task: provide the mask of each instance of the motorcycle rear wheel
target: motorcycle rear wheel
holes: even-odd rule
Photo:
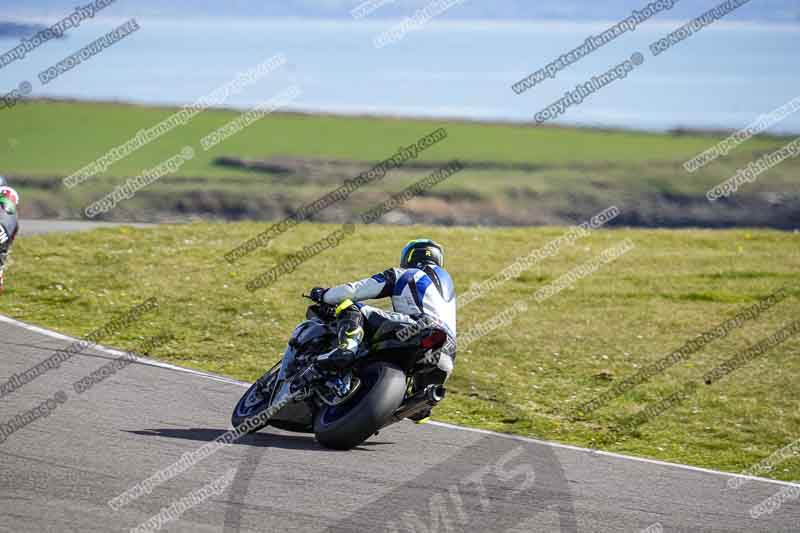
[[[314,420],[314,431],[317,441],[325,447],[342,450],[351,449],[363,442],[381,428],[403,401],[406,389],[406,376],[402,369],[389,363],[377,362],[367,366],[357,374],[362,383],[351,399],[337,406],[322,405],[317,411]]]

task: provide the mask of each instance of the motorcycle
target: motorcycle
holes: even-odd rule
[[[8,201],[0,203],[0,293],[4,293],[4,272],[5,260],[9,250],[16,236],[19,227],[18,223],[16,207],[12,202]]]
[[[354,364],[343,370],[324,372],[315,367],[316,357],[336,347],[337,339],[334,306],[316,303],[307,308],[306,319],[294,329],[281,360],[249,387],[235,407],[231,421],[241,434],[253,433],[268,426],[290,431],[315,434],[316,440],[325,447],[342,450],[351,449],[386,427],[436,405],[445,398],[446,390],[442,385],[429,385],[420,390],[414,388],[418,378],[438,362],[438,357],[448,340],[445,330],[428,323],[409,336],[408,324],[387,322],[368,340],[361,342]],[[406,331],[398,337],[400,330]]]

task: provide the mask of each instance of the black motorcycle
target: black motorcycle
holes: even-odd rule
[[[334,348],[337,342],[334,308],[326,304],[312,304],[307,309],[306,320],[296,327],[281,360],[251,386],[239,401],[232,415],[232,424],[242,434],[255,432],[269,425],[285,430],[315,434],[317,441],[327,447],[335,449],[351,449],[375,434],[382,428],[416,414],[439,403],[446,396],[443,385],[430,385],[419,390],[414,384],[422,381],[419,377],[437,363],[439,352],[448,341],[447,333],[434,325],[416,331],[408,338],[408,324],[387,322],[369,339],[362,342],[353,365],[342,371],[324,372],[314,366],[317,356]],[[397,335],[403,328],[406,334]]]

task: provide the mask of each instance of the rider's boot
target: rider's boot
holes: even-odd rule
[[[423,424],[430,421],[432,413],[432,407],[427,407],[420,411],[415,414],[408,417],[412,421],[417,424]]]
[[[346,368],[353,363],[364,336],[363,325],[363,316],[358,308],[349,298],[336,307],[338,347],[317,357],[315,365],[320,369],[327,371]]]

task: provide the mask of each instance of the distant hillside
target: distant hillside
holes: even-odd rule
[[[343,117],[292,113],[272,113],[210,151],[201,151],[197,140],[239,115],[231,111],[207,112],[111,167],[105,176],[92,178],[78,187],[64,189],[61,179],[90,162],[106,150],[167,117],[169,109],[111,104],[33,101],[3,112],[3,127],[14,133],[14,143],[0,143],[0,174],[7,176],[25,199],[25,218],[82,218],[86,206],[105,196],[132,177],[169,159],[186,145],[196,146],[196,155],[173,175],[164,176],[101,217],[107,220],[149,221],[203,218],[218,220],[275,220],[288,216],[294,210],[321,197],[435,128],[446,128],[448,137],[375,183],[358,190],[313,216],[314,221],[344,222],[357,220],[358,214],[425,177],[449,161],[460,160],[463,170],[386,215],[382,222],[496,226],[569,225],[615,204],[622,212],[614,224],[644,227],[746,227],[800,228],[800,196],[797,192],[800,158],[789,159],[729,197],[710,204],[705,192],[758,158],[785,145],[789,139],[759,136],[690,176],[683,170],[682,163],[720,141],[722,136],[683,132],[668,134],[400,119]]]

